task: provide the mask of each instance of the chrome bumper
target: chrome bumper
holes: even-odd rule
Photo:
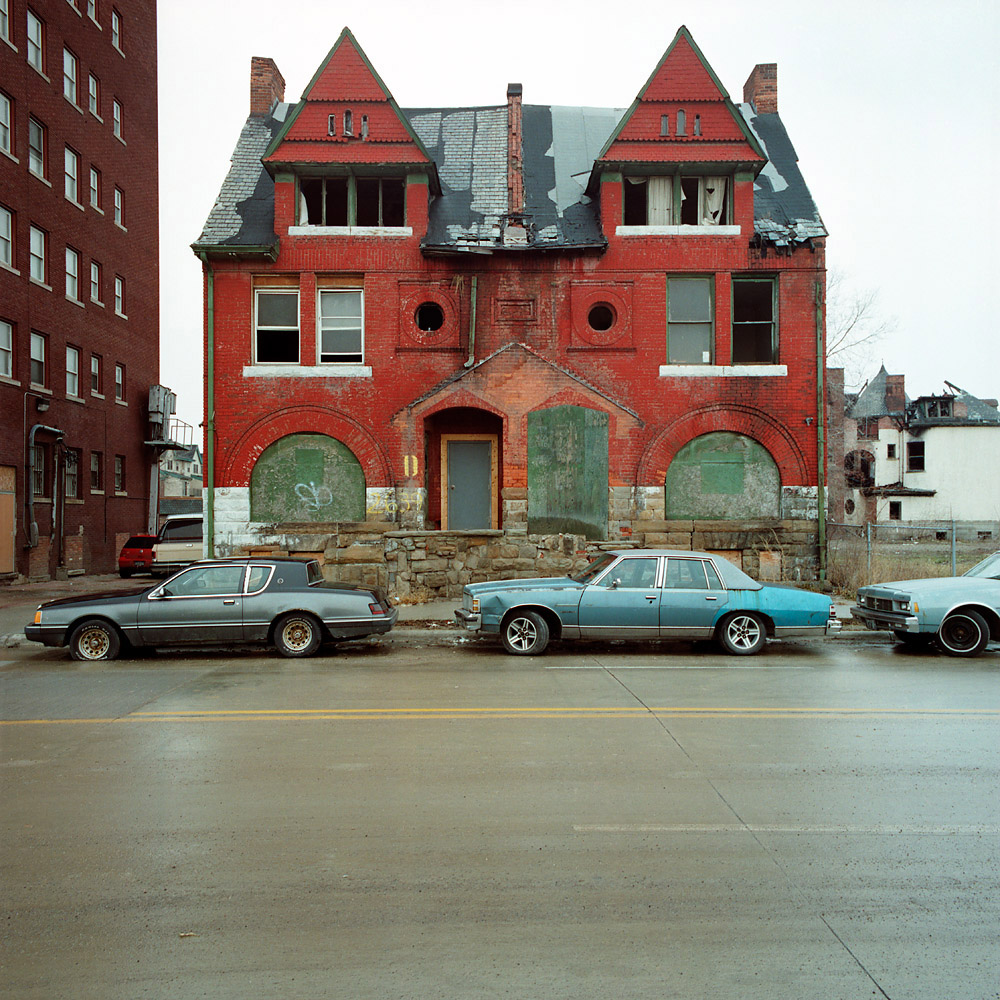
[[[482,620],[480,614],[471,612],[463,608],[455,609],[455,619],[458,624],[471,631],[477,631],[481,629]]]
[[[870,630],[887,631],[902,631],[918,633],[920,630],[917,616],[896,612],[881,611],[859,606],[855,606],[850,609],[852,617],[860,621]]]

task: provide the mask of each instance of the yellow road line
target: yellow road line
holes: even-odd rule
[[[993,718],[1000,717],[1000,709],[913,709],[830,707],[781,708],[772,706],[756,707],[701,706],[537,707],[406,708],[294,709],[144,711],[114,718],[0,720],[0,726],[75,724],[105,724],[129,722],[288,721],[351,721],[513,719],[645,718],[651,715],[708,719],[733,718],[754,719],[839,718]]]

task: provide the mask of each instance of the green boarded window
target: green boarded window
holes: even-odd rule
[[[532,534],[575,533],[593,539],[606,538],[608,513],[608,449],[609,419],[607,413],[576,406],[561,406],[528,413],[528,531]]]
[[[366,485],[363,471],[357,459],[347,446],[334,438],[315,434],[286,436],[268,447],[260,456],[251,475],[251,521],[272,523],[299,522],[364,521],[366,512]]]
[[[766,448],[752,439],[735,433],[714,432],[692,440],[680,450],[670,465],[665,478],[665,516],[670,519],[732,520],[750,518],[778,518],[780,509],[780,475],[776,464]]]

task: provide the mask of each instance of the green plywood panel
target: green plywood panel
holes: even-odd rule
[[[365,519],[365,482],[363,470],[350,449],[336,439],[316,434],[286,436],[268,447],[260,456],[251,474],[251,520],[272,523],[296,522],[361,521]]]
[[[607,413],[576,406],[560,406],[530,413],[528,417],[528,531],[533,534],[574,533],[593,539],[606,538],[608,514],[608,460],[609,418]]]
[[[778,517],[780,509],[780,475],[774,460],[766,449],[756,441],[735,433],[715,432],[696,438],[683,447],[671,463],[665,479],[665,516],[669,519],[686,519],[691,518],[716,520]]]

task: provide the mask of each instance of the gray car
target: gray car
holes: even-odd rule
[[[286,558],[239,558],[197,561],[156,586],[129,592],[103,593],[56,600],[41,604],[25,631],[26,638],[54,647],[69,647],[72,658],[80,660],[110,660],[129,647],[255,643],[273,645],[283,656],[300,657],[314,654],[321,644],[388,632],[395,624],[398,614],[381,588],[325,581],[318,561]]]
[[[934,643],[945,653],[955,656],[975,656],[983,651],[991,639],[1000,641],[1000,552],[996,552],[959,577],[919,579],[870,585],[859,589],[856,606],[851,609],[851,614],[869,629],[893,632],[897,639],[912,645]]]

